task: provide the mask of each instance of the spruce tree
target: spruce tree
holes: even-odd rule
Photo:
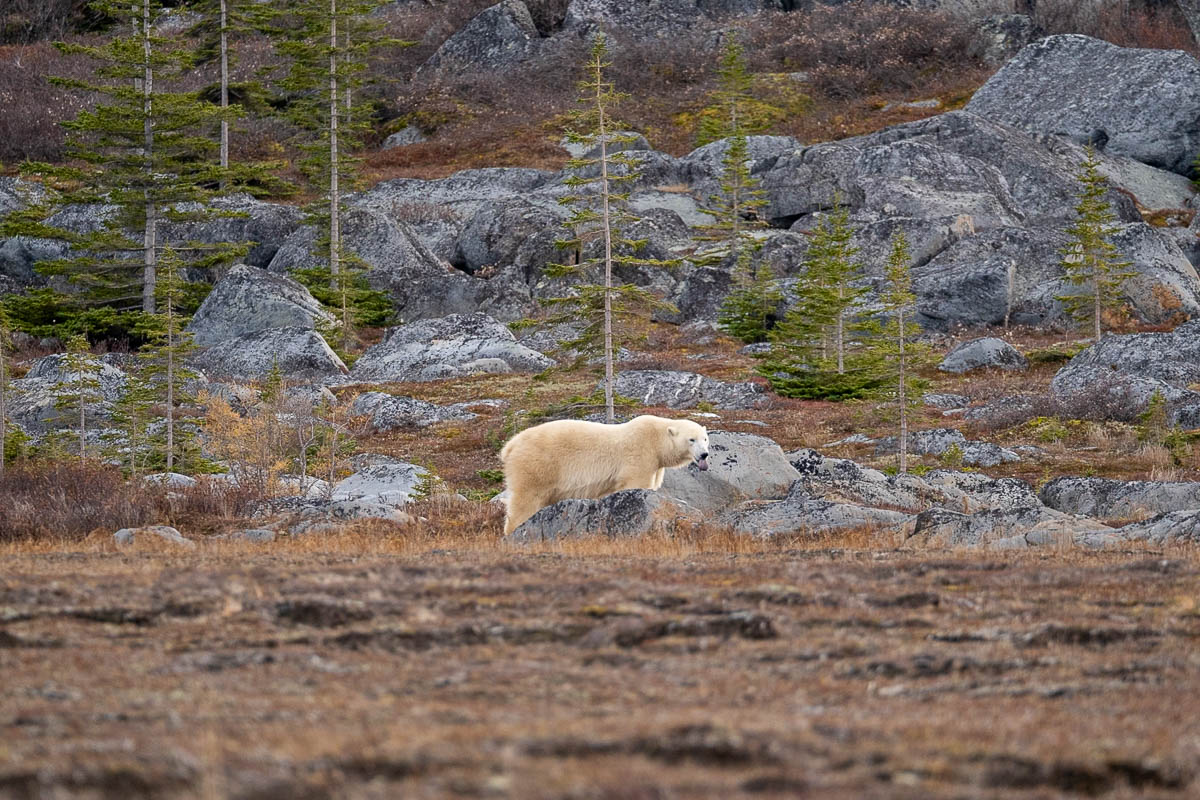
[[[576,263],[547,265],[546,274],[551,277],[590,280],[600,277],[601,283],[580,282],[571,285],[569,294],[547,301],[555,310],[549,322],[585,322],[581,333],[561,346],[585,355],[601,352],[606,373],[603,381],[606,422],[614,422],[614,356],[617,335],[614,322],[626,323],[632,318],[669,306],[646,289],[630,284],[615,285],[613,267],[632,266],[666,267],[675,262],[643,258],[636,255],[646,242],[625,237],[621,232],[638,220],[629,205],[629,188],[638,177],[639,160],[627,151],[613,152],[611,147],[631,141],[632,137],[613,132],[622,129],[613,117],[614,109],[624,97],[605,76],[610,64],[605,34],[596,34],[584,66],[585,77],[579,82],[579,108],[570,114],[566,135],[569,141],[585,148],[585,155],[569,160],[567,167],[575,173],[565,181],[573,192],[560,201],[572,210],[566,224],[572,235],[558,242],[560,248],[577,253]]]
[[[86,459],[87,425],[87,405],[100,402],[103,398],[99,378],[102,363],[91,354],[87,337],[77,334],[68,340],[66,353],[63,359],[61,369],[64,377],[53,387],[57,398],[55,406],[71,415],[77,414],[78,453],[80,460]]]
[[[308,181],[321,199],[309,206],[309,219],[322,232],[316,244],[329,266],[298,275],[309,287],[322,278],[329,288],[333,306],[339,310],[344,348],[350,344],[356,307],[376,312],[383,299],[380,293],[368,290],[362,275],[366,264],[348,255],[343,247],[342,220],[346,209],[345,194],[358,184],[360,160],[351,154],[369,128],[367,108],[361,104],[354,105],[355,92],[364,85],[367,66],[372,53],[382,46],[406,46],[410,44],[381,36],[381,25],[371,15],[386,4],[385,0],[298,0],[275,13],[276,48],[289,59],[289,68],[280,85],[288,94],[285,116],[308,134],[303,146],[307,156],[299,163]]]
[[[1072,239],[1061,252],[1064,277],[1069,284],[1081,288],[1080,292],[1057,297],[1064,305],[1070,315],[1082,324],[1090,322],[1094,341],[1099,342],[1103,334],[1102,311],[1121,308],[1121,288],[1124,282],[1136,274],[1128,269],[1130,262],[1123,260],[1111,239],[1116,230],[1115,216],[1106,198],[1107,184],[1099,169],[1099,160],[1091,147],[1087,147],[1085,158],[1076,177],[1080,185],[1075,222],[1066,230]]]
[[[885,287],[882,293],[882,311],[888,318],[876,343],[886,379],[880,387],[880,394],[896,402],[899,419],[898,472],[907,472],[908,411],[918,398],[923,382],[916,374],[917,369],[930,363],[931,354],[930,347],[916,340],[922,331],[913,318],[916,296],[912,289],[910,270],[911,258],[907,237],[899,230],[894,237],[885,270]]]
[[[771,332],[772,352],[759,369],[778,393],[791,397],[842,399],[864,396],[877,389],[880,380],[878,359],[870,352],[869,342],[878,333],[873,312],[863,307],[867,288],[853,286],[852,282],[861,268],[856,258],[859,249],[852,244],[853,233],[847,208],[839,205],[830,213],[822,216],[811,234],[801,279],[796,289],[798,301]]]
[[[711,224],[700,227],[697,239],[724,243],[707,261],[731,259],[733,267],[734,287],[721,306],[719,320],[722,327],[732,335],[748,343],[766,341],[771,320],[782,297],[768,265],[753,258],[760,245],[752,231],[766,226],[757,216],[757,210],[766,205],[765,195],[748,169],[749,149],[746,133],[745,107],[750,86],[741,47],[732,34],[727,43],[720,73],[722,89],[717,95],[717,101],[724,104],[723,127],[709,133],[720,133],[726,141],[726,151],[722,160],[721,193],[710,197],[707,213],[714,217]]]
[[[96,65],[93,80],[51,78],[55,84],[99,95],[100,105],[67,122],[69,165],[28,164],[25,171],[42,176],[64,190],[40,209],[47,213],[66,205],[83,204],[104,207],[102,223],[94,232],[68,232],[25,214],[28,224],[22,233],[65,240],[72,245],[72,256],[39,264],[39,270],[48,275],[63,275],[83,291],[78,301],[85,306],[105,305],[120,311],[138,309],[147,314],[155,312],[156,284],[163,223],[199,221],[212,214],[203,205],[223,176],[213,156],[216,146],[209,136],[222,115],[220,110],[191,93],[166,88],[192,66],[193,55],[178,37],[157,33],[156,23],[165,5],[161,0],[97,0],[89,6],[96,12],[118,21],[116,36],[101,45],[57,43],[61,51],[90,58]],[[176,242],[176,248],[186,252],[191,266],[211,267],[245,252],[245,247]]]
[[[737,134],[750,135],[761,133],[769,127],[770,121],[761,111],[761,106],[753,97],[753,79],[748,69],[743,48],[736,34],[732,32],[727,37],[718,70],[718,88],[712,93],[710,105],[702,112],[697,135],[697,144],[702,145]]]
[[[0,476],[4,472],[7,447],[9,384],[9,369],[11,330],[5,308],[0,304]]]

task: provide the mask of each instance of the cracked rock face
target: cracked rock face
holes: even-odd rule
[[[242,264],[234,265],[214,287],[194,315],[186,330],[192,333],[195,345],[203,347],[265,329],[291,327],[315,329],[318,325],[333,326],[337,322],[333,315],[324,310],[304,286],[289,277]]]
[[[509,535],[508,540],[515,543],[527,543],[574,538],[591,534],[598,534],[615,538],[644,535],[680,516],[694,516],[694,512],[684,504],[662,493],[643,489],[618,491],[598,499],[568,499],[541,509]]]
[[[941,371],[959,374],[981,368],[995,368],[1007,370],[1026,370],[1030,364],[1025,357],[1010,344],[1000,339],[992,337],[986,337],[966,342],[953,349],[943,360],[938,367]]]
[[[262,380],[276,367],[288,378],[314,380],[346,374],[347,370],[344,364],[319,333],[310,328],[284,327],[257,331],[222,341],[190,357],[191,364],[212,378],[234,380]]]
[[[674,409],[694,408],[703,403],[718,409],[749,409],[762,407],[769,400],[764,385],[751,382],[729,382],[717,380],[695,373],[665,370],[630,370],[620,372],[616,377],[614,391],[619,395],[635,398],[644,406],[664,406]]]
[[[709,431],[709,470],[701,471],[693,463],[684,468],[666,470],[661,492],[704,512],[724,510],[745,499],[778,499],[786,496],[791,485],[800,476],[777,443],[765,437],[724,431]]]
[[[1080,34],[1051,36],[1027,46],[976,92],[966,110],[1035,133],[1060,135],[1081,143],[1095,138],[1101,130],[1106,138],[1105,149],[1169,171],[1187,175],[1200,144],[1200,62],[1181,51],[1124,48]]]
[[[1200,482],[1128,481],[1081,477],[1061,477],[1050,481],[1039,492],[1040,499],[1047,506],[1070,514],[1081,514],[1102,519],[1126,519],[1200,509]]]
[[[361,381],[428,381],[484,373],[504,373],[520,371],[540,371],[554,364],[553,360],[516,342],[511,330],[485,314],[468,314],[425,320],[390,329],[381,343],[367,350],[356,363],[351,375],[353,379]]]

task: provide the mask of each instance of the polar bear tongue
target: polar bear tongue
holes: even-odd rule
[[[698,467],[701,471],[707,471],[709,467],[707,459],[695,462]]]

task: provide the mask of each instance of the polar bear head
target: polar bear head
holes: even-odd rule
[[[694,462],[700,470],[708,470],[709,441],[706,428],[690,420],[671,420],[667,428],[667,432],[672,444],[673,451],[678,454],[680,466],[685,465],[689,459]]]

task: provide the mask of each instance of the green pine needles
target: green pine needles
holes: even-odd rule
[[[750,135],[761,133],[769,129],[779,111],[756,100],[753,94],[753,78],[748,69],[743,49],[735,33],[731,32],[726,40],[718,70],[718,89],[712,94],[712,103],[702,111],[697,133],[697,144],[702,145],[737,134]],[[734,122],[735,128],[731,129],[730,122]]]
[[[872,349],[872,341],[878,334],[876,312],[865,307],[866,288],[852,284],[860,271],[848,209],[838,204],[831,213],[823,214],[811,234],[800,283],[795,289],[799,299],[770,334],[772,350],[759,369],[778,394],[791,397],[836,400],[867,396],[879,389],[881,379],[879,359]]]
[[[613,146],[629,142],[633,137],[616,133],[621,128],[612,116],[614,108],[624,96],[607,79],[608,59],[606,37],[597,33],[584,66],[585,78],[579,83],[581,107],[570,114],[566,135],[569,141],[586,149],[585,155],[567,162],[574,174],[566,182],[572,191],[560,201],[573,212],[565,223],[571,234],[558,242],[560,248],[573,254],[571,263],[547,265],[548,277],[573,280],[564,295],[547,301],[553,310],[549,323],[584,323],[578,335],[560,344],[564,350],[574,350],[581,358],[600,353],[605,368],[604,395],[607,422],[614,422],[614,355],[618,333],[615,321],[625,326],[631,319],[671,307],[646,289],[629,283],[615,284],[614,269],[625,267],[668,267],[677,262],[644,258],[636,255],[646,242],[625,237],[621,233],[639,219],[630,209],[628,188],[638,177],[639,160],[628,152],[612,152]]]
[[[1098,169],[1100,163],[1093,149],[1088,146],[1085,158],[1076,177],[1080,184],[1075,221],[1067,230],[1071,238],[1067,246],[1061,251],[1064,280],[1079,290],[1057,297],[1064,305],[1070,316],[1083,325],[1090,323],[1093,340],[1098,342],[1103,334],[1103,315],[1106,310],[1113,311],[1122,308],[1122,288],[1125,281],[1137,274],[1127,269],[1131,263],[1123,259],[1111,239],[1116,230],[1115,217],[1106,198],[1107,184]]]

